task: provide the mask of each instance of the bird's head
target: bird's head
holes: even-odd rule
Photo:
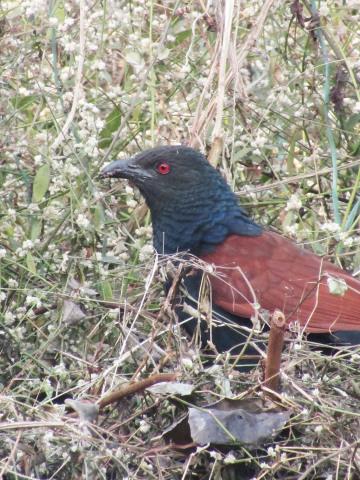
[[[125,160],[114,161],[103,169],[100,175],[103,178],[111,177],[128,179],[138,188],[144,197],[151,211],[154,230],[154,245],[159,252],[172,253],[178,250],[189,250],[195,253],[211,249],[211,246],[221,242],[228,234],[235,233],[246,235],[258,235],[261,231],[260,227],[253,223],[240,208],[232,191],[218,171],[210,165],[206,158],[199,152],[191,148],[183,146],[162,146],[147,150]]]
[[[163,146],[147,150],[125,160],[118,160],[113,162],[103,169],[100,175],[103,178],[109,177],[118,178],[124,178],[130,180],[142,193],[151,209],[161,209],[164,205],[164,201],[181,201],[181,195],[186,195],[200,186],[202,182],[207,183],[207,177],[214,177],[214,170],[203,155],[199,152],[191,148],[182,146]]]

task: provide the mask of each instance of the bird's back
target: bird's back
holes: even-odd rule
[[[249,317],[254,314],[254,305],[258,304],[261,308],[273,312],[276,308],[284,312],[288,323],[297,321],[307,332],[351,331],[360,329],[360,282],[342,269],[306,250],[299,247],[291,241],[273,232],[263,232],[260,236],[246,237],[231,234],[222,244],[217,246],[215,251],[202,256],[203,260],[216,266],[216,274],[211,276],[213,302],[232,314]]]

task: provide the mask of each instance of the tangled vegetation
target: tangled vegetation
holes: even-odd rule
[[[219,356],[212,367],[202,364],[200,348],[189,340],[164,308],[161,267],[167,260],[158,257],[152,249],[150,217],[137,191],[125,183],[107,184],[98,179],[98,171],[108,162],[158,144],[188,144],[207,152],[241,198],[241,202],[260,223],[272,226],[320,255],[330,255],[334,262],[357,273],[360,268],[359,230],[360,136],[360,12],[357,0],[335,1],[200,1],[84,0],[4,0],[0,6],[0,105],[2,132],[0,143],[0,350],[0,477],[7,479],[235,479],[360,479],[359,438],[360,350],[344,349],[329,358],[310,348],[305,338],[288,343],[283,356],[282,393],[276,401],[293,412],[288,428],[272,441],[254,448],[240,446],[225,450],[210,445],[191,449],[175,448],[163,439],[164,431],[182,416],[186,406],[182,399],[141,391],[101,410],[94,424],[83,419],[83,410],[68,399],[95,402],[119,386],[160,373],[173,372],[196,388],[195,395],[205,404],[227,396],[264,398],[261,367],[245,374],[232,369],[228,356]],[[80,418],[68,409],[75,406]]]

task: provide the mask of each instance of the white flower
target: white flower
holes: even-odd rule
[[[26,298],[25,303],[26,305],[30,305],[35,307],[38,308],[41,306],[41,300],[37,297],[29,295]]]
[[[193,366],[193,361],[189,358],[182,358],[181,362],[185,369],[191,370]]]
[[[68,42],[64,42],[64,49],[66,53],[72,53],[76,51],[78,46],[76,42],[74,41],[70,41]]]
[[[296,222],[295,224],[289,225],[286,226],[284,230],[286,231],[284,232],[291,236],[296,236],[297,231],[299,227],[299,226]]]
[[[148,259],[148,258],[152,256],[154,249],[152,245],[150,244],[146,244],[140,249],[139,256],[140,261],[144,261]]]
[[[344,244],[344,246],[350,247],[352,246],[354,242],[354,238],[352,237],[347,237],[349,238],[345,238],[343,242]]]
[[[57,18],[55,17],[50,17],[49,20],[49,26],[54,27],[58,26],[59,22]]]
[[[318,11],[321,16],[327,16],[329,13],[330,12],[328,6],[327,7],[326,3],[322,2],[322,3]]]
[[[28,89],[25,87],[21,86],[18,90],[19,95],[25,96],[30,94],[29,89]]]
[[[29,250],[33,248],[34,244],[31,240],[25,240],[22,245],[22,249],[27,250]]]
[[[8,281],[8,284],[9,288],[17,288],[18,286],[18,282],[14,279],[10,278]]]
[[[209,452],[210,457],[215,459],[216,460],[221,460],[222,457],[220,452],[212,451]]]
[[[285,210],[287,211],[294,210],[298,210],[301,208],[302,204],[302,202],[298,194],[296,193],[292,195],[291,196],[287,203]]]
[[[231,453],[228,453],[224,459],[224,464],[232,464],[236,463],[237,460],[235,456],[230,452]]]
[[[106,65],[104,61],[100,59],[98,59],[92,63],[92,69],[103,70],[107,69],[106,68]]]
[[[6,311],[4,315],[5,325],[9,326],[12,325],[15,320],[15,316],[12,312],[8,311]]]
[[[126,203],[129,208],[135,208],[137,206],[137,202],[133,199],[127,199]]]
[[[143,420],[140,420],[140,424],[139,429],[142,433],[148,433],[151,427],[149,423],[145,420],[141,419]]]
[[[81,228],[87,228],[90,226],[90,222],[86,215],[82,214],[84,213],[79,213],[79,214],[76,220],[77,225]]]
[[[14,209],[10,208],[7,211],[7,213],[11,220],[15,220],[16,218],[16,211]]]
[[[68,27],[72,26],[75,22],[76,21],[72,18],[66,18],[64,22],[64,26],[67,27]]]
[[[332,233],[336,233],[340,231],[340,225],[334,222],[325,222],[321,227],[321,229],[327,232]]]
[[[7,252],[6,251],[4,248],[0,248],[0,259],[4,258],[5,257]]]
[[[81,173],[79,168],[70,163],[66,163],[68,164],[65,164],[65,173],[66,173],[71,177],[75,178],[81,174],[79,173]]]
[[[273,447],[269,447],[267,450],[268,455],[271,457],[276,457],[276,452],[274,448]]]
[[[360,101],[359,101],[355,103],[353,107],[353,113],[360,113]]]

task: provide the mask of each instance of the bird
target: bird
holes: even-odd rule
[[[275,311],[280,310],[284,314],[288,327],[323,343],[335,345],[360,345],[360,281],[344,270],[310,251],[299,246],[293,241],[255,222],[239,204],[236,196],[219,171],[213,167],[202,153],[188,146],[176,145],[164,145],[145,150],[124,160],[115,160],[103,169],[100,176],[127,179],[140,190],[151,212],[154,248],[159,254],[170,255],[182,252],[202,262],[210,285],[212,309],[220,325],[210,333],[205,321],[201,323],[202,344],[205,348],[210,339],[217,352],[231,351],[237,353],[245,350],[250,358],[259,350],[248,344],[248,336],[256,318],[267,318]],[[196,306],[203,284],[203,277],[198,270],[190,270],[185,279],[185,287],[190,294],[191,306]],[[191,335],[197,330],[197,318],[189,319],[185,327]],[[181,319],[190,316],[180,306],[177,310]],[[242,332],[237,329],[238,325],[243,327]]]

